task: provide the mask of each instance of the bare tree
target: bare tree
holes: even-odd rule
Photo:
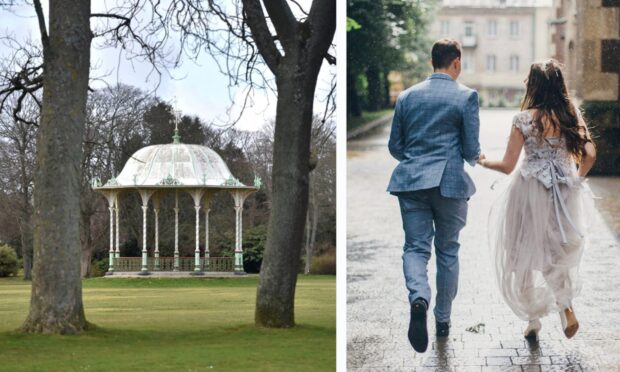
[[[335,0],[314,0],[306,19],[302,21],[296,19],[286,0],[264,0],[263,4],[270,18],[284,53],[277,46],[266,22],[266,16],[259,1],[243,0],[243,11],[259,51],[276,79],[278,96],[273,155],[272,198],[272,208],[268,231],[267,247],[264,255],[257,292],[255,320],[257,325],[272,327],[290,327],[294,325],[294,299],[300,253],[302,245],[305,220],[307,211],[310,163],[310,146],[313,106],[318,73],[332,41],[335,30]]]
[[[90,1],[66,0],[50,0],[50,32],[55,38],[47,38],[44,16],[39,1],[33,0],[38,17],[43,48],[43,64],[31,63],[32,67],[11,82],[20,82],[20,96],[45,85],[41,123],[45,130],[39,133],[35,197],[35,210],[41,223],[35,225],[35,261],[39,259],[49,265],[52,278],[62,274],[71,275],[79,264],[58,261],[58,244],[70,241],[67,251],[72,253],[79,236],[72,231],[74,222],[64,219],[79,206],[74,198],[79,192],[79,164],[72,163],[81,159],[75,147],[75,136],[83,132],[85,92],[88,82],[88,60],[91,37],[88,21],[91,16],[94,20],[94,34],[105,38],[104,46],[119,46],[128,51],[135,51],[134,57],[149,61],[158,74],[170,52],[164,47],[172,34],[180,35],[181,46],[173,56],[173,66],[179,66],[183,55],[195,56],[204,51],[218,58],[221,70],[229,76],[230,86],[237,87],[244,83],[249,87],[275,90],[278,96],[273,146],[272,197],[267,246],[258,287],[255,319],[257,325],[273,327],[289,327],[294,325],[294,296],[308,202],[309,174],[311,167],[311,126],[318,75],[324,59],[333,64],[336,59],[328,54],[335,30],[335,0],[313,0],[309,10],[296,17],[289,4],[299,5],[296,1],[276,0],[238,0],[221,5],[213,1],[173,0],[165,4],[155,0],[128,0],[102,14],[90,14]],[[24,329],[53,332],[49,326],[34,327],[41,324],[44,306],[39,299],[43,293],[52,296],[60,295],[51,286],[33,286],[31,313]],[[84,326],[78,275],[68,285],[77,306],[64,313],[77,322],[64,322],[54,329],[64,332],[80,331]],[[51,234],[44,223],[48,217],[71,226],[61,234]],[[69,186],[59,191],[60,181],[52,179],[64,167],[74,167],[67,173]],[[59,309],[68,310],[65,298],[56,298],[57,307],[48,311],[56,320]],[[63,209],[51,209],[53,192],[60,193],[55,203],[66,203]],[[140,11],[151,16],[141,25],[136,24]],[[51,141],[52,137],[72,141],[69,147]],[[251,89],[247,89],[243,107],[247,104]],[[79,31],[79,37],[66,37]],[[63,156],[72,161],[61,162]],[[13,93],[5,90],[0,96]]]
[[[16,188],[21,200],[17,205],[17,220],[19,224],[21,253],[23,261],[24,275],[24,280],[31,280],[32,258],[32,226],[31,221],[34,162],[37,127],[20,120],[15,120],[15,117],[4,112],[0,112],[0,136],[9,140],[13,150],[11,158],[13,177],[18,180]],[[18,103],[23,106],[20,114],[28,122],[36,123],[39,119],[39,109],[30,98]],[[14,107],[18,100],[14,97],[8,106]]]
[[[310,270],[311,258],[314,253],[321,208],[322,203],[332,209],[335,205],[335,200],[332,200],[332,195],[335,195],[335,167],[333,155],[335,151],[335,124],[333,120],[326,120],[324,115],[323,119],[316,117],[313,123],[312,134],[312,151],[315,155],[317,160],[317,167],[311,172],[310,179],[310,191],[309,206],[307,217],[305,253],[306,255],[304,273],[310,275]]]
[[[328,54],[335,32],[336,18],[335,0],[313,0],[308,11],[303,10],[296,1],[276,0],[236,0],[223,6],[213,1],[203,2],[195,0],[172,0],[166,10],[154,5],[155,20],[169,30],[179,32],[182,49],[194,56],[204,50],[224,61],[219,65],[222,72],[228,75],[231,86],[247,85],[275,90],[278,95],[273,146],[272,199],[266,251],[264,255],[257,292],[255,319],[256,325],[271,327],[294,327],[294,297],[308,202],[310,159],[311,128],[318,75],[324,59],[333,64],[336,59]],[[251,89],[246,89],[247,94],[241,106],[246,107]],[[294,5],[301,15],[297,17],[289,5]]]
[[[143,117],[148,107],[155,103],[155,98],[137,88],[119,84],[94,91],[89,94],[83,144],[82,161],[82,170],[80,202],[80,219],[82,251],[81,260],[81,277],[90,276],[90,264],[96,249],[105,247],[100,243],[106,231],[100,226],[107,226],[106,219],[106,207],[103,198],[91,189],[93,178],[108,179],[120,172],[122,155],[129,156],[124,149],[123,142],[134,136],[144,136]]]
[[[51,0],[49,4],[49,36],[46,29],[45,19],[39,0],[33,0],[38,18],[44,59],[42,109],[37,144],[34,198],[34,259],[31,301],[29,314],[21,329],[26,332],[41,333],[74,333],[84,331],[87,327],[83,306],[80,273],[80,235],[79,222],[76,218],[80,212],[80,191],[82,142],[84,127],[90,63],[90,47],[92,35],[89,24],[90,14],[90,0]]]
[[[91,13],[90,0],[49,0],[49,34],[40,0],[33,0],[32,4],[36,13],[40,34],[40,47],[33,45],[23,46],[8,36],[2,39],[17,51],[5,63],[8,67],[0,77],[0,112],[10,96],[16,96],[18,105],[11,111],[16,121],[25,121],[21,114],[21,104],[26,97],[36,100],[36,92],[43,87],[43,100],[37,103],[41,106],[41,129],[38,133],[34,196],[34,257],[33,280],[30,313],[22,328],[25,332],[66,333],[79,332],[87,328],[81,297],[80,266],[80,222],[76,217],[80,212],[80,197],[82,174],[82,143],[86,115],[85,111],[88,91],[91,41],[94,35],[107,40],[114,39],[124,48],[135,52],[134,57],[146,59],[158,70],[167,67],[162,44],[148,34],[141,36],[132,20],[143,7],[144,0],[125,1],[124,13]],[[0,6],[12,6],[14,2],[0,3]],[[145,32],[150,29],[146,26],[139,30]],[[89,26],[93,18],[93,32]]]

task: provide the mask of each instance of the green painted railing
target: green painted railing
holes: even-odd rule
[[[201,271],[216,272],[230,272],[234,271],[234,258],[230,257],[210,257],[208,260],[208,268],[205,267],[205,259],[200,257],[200,267]],[[141,271],[142,265],[142,257],[120,257],[114,259],[114,271],[121,272],[136,272]],[[153,257],[148,257],[147,264],[148,271],[174,271],[174,257],[162,257],[158,258],[159,264],[156,268],[156,259]],[[180,257],[178,271],[194,271],[194,257]]]

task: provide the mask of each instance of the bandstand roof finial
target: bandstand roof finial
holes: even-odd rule
[[[181,143],[180,141],[180,137],[178,129],[179,117],[179,112],[176,107],[176,95],[174,99],[174,104],[173,111],[175,128],[173,137],[173,144],[177,144]]]

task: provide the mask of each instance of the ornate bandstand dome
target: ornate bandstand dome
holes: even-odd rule
[[[211,188],[251,188],[260,187],[260,180],[255,179],[255,187],[247,186],[242,183],[233,175],[220,155],[213,150],[205,146],[180,143],[178,134],[175,134],[173,143],[147,146],[139,150],[131,156],[118,176],[112,178],[104,185],[93,185],[97,188],[121,188],[152,187],[156,188],[174,186],[178,188],[188,187]]]
[[[142,148],[132,155],[116,179],[117,186],[158,186],[162,185],[193,186],[210,186],[214,187],[225,186],[244,186],[234,177],[221,157],[213,150],[205,146],[173,143],[173,144],[154,145]]]
[[[115,271],[128,272],[139,271],[140,275],[149,275],[163,271],[185,272],[191,271],[193,275],[204,275],[208,273],[228,273],[243,274],[242,223],[243,204],[247,196],[259,189],[261,185],[260,177],[255,177],[253,186],[245,185],[235,178],[222,158],[213,150],[204,146],[181,143],[176,127],[172,143],[144,147],[131,156],[118,176],[110,178],[103,186],[98,178],[93,180],[93,189],[104,195],[108,202],[110,217],[110,242],[108,275],[114,275]],[[233,197],[236,217],[236,231],[234,257],[211,257],[209,253],[208,224],[211,198],[217,191],[226,191]],[[130,257],[120,257],[119,224],[121,199],[126,193],[137,192],[142,203],[142,257],[138,259]],[[194,257],[180,257],[179,246],[179,192],[186,192],[190,194],[194,203],[196,228]],[[175,199],[174,209],[175,221],[174,257],[160,257],[159,240],[158,217],[161,206],[160,199],[166,194],[173,194]],[[154,215],[154,228],[155,232],[154,247],[147,247],[147,215],[150,209]],[[204,211],[205,236],[204,255],[199,244],[200,210]]]

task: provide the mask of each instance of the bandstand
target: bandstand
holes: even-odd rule
[[[253,186],[246,186],[234,177],[221,157],[209,147],[181,143],[177,127],[175,131],[172,143],[144,147],[131,156],[118,176],[110,179],[103,186],[98,179],[93,181],[93,189],[104,195],[108,202],[110,221],[109,269],[106,275],[119,276],[135,273],[142,275],[163,275],[172,272],[196,275],[233,273],[238,274],[245,274],[243,267],[242,234],[242,220],[243,204],[247,196],[259,189],[261,185],[260,178],[256,177]],[[236,217],[236,227],[234,257],[209,257],[209,205],[215,193],[220,191],[229,192],[233,198]],[[119,240],[119,221],[120,199],[125,195],[134,191],[140,195],[142,211],[142,257],[120,257]],[[194,257],[179,257],[179,195],[182,191],[188,193],[193,198],[195,213],[195,244]],[[175,199],[174,210],[175,220],[174,257],[160,257],[159,244],[159,223],[160,201],[165,194],[174,194]],[[154,231],[154,244],[153,255],[149,257],[147,245],[149,202],[152,207]],[[205,231],[204,254],[200,250],[199,241],[201,208],[204,213],[204,227]]]

